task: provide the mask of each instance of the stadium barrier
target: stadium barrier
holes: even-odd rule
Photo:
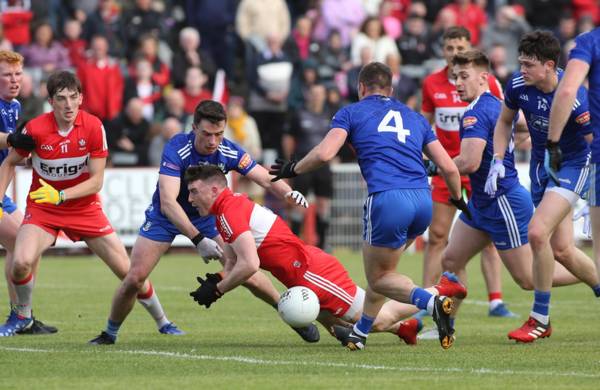
[[[113,226],[126,246],[130,247],[134,244],[139,228],[144,221],[146,207],[150,204],[152,195],[155,190],[158,176],[158,168],[107,168],[105,172],[104,184],[101,194],[104,209]],[[332,205],[330,227],[327,240],[332,249],[343,247],[355,250],[360,249],[362,244],[362,222],[363,204],[367,194],[367,188],[357,164],[338,164],[332,166],[334,190]],[[18,168],[16,174],[14,185],[7,193],[12,193],[18,207],[23,211],[31,180],[31,170],[24,168]],[[529,190],[528,164],[517,164],[520,181]],[[73,243],[65,237],[58,237],[56,248],[76,248],[86,245],[82,243]],[[575,239],[580,240],[588,240],[582,233],[582,219],[575,222]],[[174,246],[191,246],[189,239],[179,235],[174,242]],[[580,201],[576,208],[584,206],[584,201]]]

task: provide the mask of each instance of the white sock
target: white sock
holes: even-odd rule
[[[148,292],[142,296],[138,295],[137,299],[140,304],[145,308],[155,321],[159,329],[170,322],[166,316],[163,309],[158,297],[153,288],[151,284],[150,284]]]
[[[548,325],[549,321],[549,316],[547,315],[542,315],[533,311],[530,314],[530,316],[538,321],[544,325]]]
[[[434,304],[436,296],[434,295],[432,295],[427,304],[427,309],[426,309],[429,314],[432,315],[433,313]]]
[[[32,294],[33,290],[34,282],[33,274],[31,274],[24,279],[20,281],[12,281],[15,287],[17,297],[17,301],[15,307],[18,315],[27,318],[31,318]]]
[[[493,310],[498,306],[503,303],[503,300],[501,299],[494,299],[489,302],[489,309],[492,310]]]

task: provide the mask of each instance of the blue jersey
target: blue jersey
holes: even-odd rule
[[[379,95],[371,95],[358,102],[347,106],[339,110],[332,119],[331,127],[343,129],[348,132],[348,140],[356,152],[361,172],[367,184],[369,194],[394,189],[410,189],[429,188],[427,177],[422,160],[422,151],[424,146],[437,139],[430,125],[423,116],[415,112],[397,100]]]
[[[485,92],[472,102],[465,111],[460,125],[459,132],[461,140],[465,138],[479,138],[486,141],[486,145],[482,156],[481,163],[478,170],[469,175],[472,189],[471,201],[476,208],[485,207],[495,200],[484,192],[484,188],[485,184],[493,157],[493,138],[495,125],[500,114],[502,102],[489,92]],[[519,185],[518,174],[515,167],[513,150],[514,146],[512,139],[505,153],[503,162],[505,169],[505,177],[498,180],[498,189],[496,193],[496,197],[503,195],[512,188]]]
[[[5,101],[0,98],[0,132],[5,133],[13,133],[16,129],[16,125],[18,120],[21,107],[20,103],[14,99],[10,102]],[[8,149],[0,150],[0,164],[2,163],[8,154]]]
[[[217,151],[210,155],[203,155],[197,152],[194,146],[195,136],[194,132],[187,134],[178,134],[171,138],[165,146],[163,151],[161,164],[159,170],[159,174],[181,178],[180,188],[177,200],[190,219],[198,217],[198,211],[189,203],[188,198],[189,193],[184,178],[185,171],[189,166],[194,165],[209,164],[216,165],[225,173],[234,170],[243,175],[245,175],[256,166],[256,163],[245,150],[236,144],[224,138]],[[152,204],[150,210],[150,215],[155,217],[159,216],[166,218],[161,212],[160,203],[160,194],[158,184],[152,198]]]
[[[591,121],[594,132],[594,140],[591,147],[592,153],[592,162],[596,163],[600,163],[600,27],[589,32],[579,35],[575,40],[576,45],[570,52],[570,59],[577,59],[588,63],[590,67],[588,74],[589,88],[589,104],[591,116]]]
[[[524,114],[530,134],[532,143],[532,153],[531,164],[536,164],[543,161],[547,142],[550,110],[555,91],[546,94],[533,86],[526,86],[521,72],[516,72],[508,82],[505,94],[505,103],[508,108],[515,110],[521,109]],[[580,87],[571,113],[559,142],[563,155],[563,165],[581,165],[586,163],[590,150],[589,146],[583,136],[592,132],[587,93],[585,87]],[[562,70],[557,70],[559,81],[563,74]]]

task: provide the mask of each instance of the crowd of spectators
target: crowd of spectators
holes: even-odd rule
[[[114,166],[158,165],[162,146],[171,136],[181,131],[190,132],[194,106],[203,99],[217,99],[227,106],[230,117],[227,134],[267,165],[278,156],[289,158],[300,151],[283,144],[287,136],[300,137],[292,122],[306,108],[316,85],[325,91],[324,108],[313,114],[328,119],[342,104],[358,100],[357,79],[360,66],[373,60],[385,62],[392,68],[396,97],[418,111],[420,103],[420,84],[423,77],[444,65],[441,50],[441,35],[448,26],[461,25],[470,30],[474,44],[487,52],[491,59],[493,72],[502,83],[518,68],[517,51],[519,37],[525,32],[539,28],[552,30],[564,45],[565,58],[577,34],[594,28],[600,21],[600,6],[595,0],[186,0],[0,0],[0,48],[13,49],[23,54],[26,68],[20,99],[23,105],[23,122],[47,110],[45,80],[55,69],[72,69],[81,79],[84,93],[83,108],[99,117],[104,123]],[[346,150],[339,158],[352,161],[352,153]],[[247,183],[249,192],[258,190]],[[327,120],[315,121],[326,126]]]

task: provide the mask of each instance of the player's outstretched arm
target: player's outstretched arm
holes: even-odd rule
[[[321,142],[316,146],[301,160],[295,165],[294,170],[297,175],[311,171],[332,160],[337,154],[344,144],[348,134],[346,130],[338,128],[332,128],[327,134]]]
[[[479,138],[464,138],[461,142],[460,154],[453,159],[461,175],[469,174],[478,170],[481,164],[482,156],[487,143],[486,140]]]
[[[14,176],[15,170],[15,166],[20,164],[19,163],[25,158],[20,155],[14,150],[11,150],[0,166],[0,203],[5,195],[8,187]]]
[[[231,268],[222,281],[218,283],[217,287],[221,293],[225,293],[235,288],[243,283],[255,273],[259,270],[260,263],[254,239],[250,231],[247,231],[240,234],[230,246],[235,253],[236,260]]]
[[[192,239],[200,233],[189,219],[187,215],[177,200],[180,189],[181,179],[178,177],[160,174],[158,183],[160,194],[160,207],[161,211],[168,219],[172,223],[177,227],[180,232],[189,238]]]
[[[88,164],[89,178],[86,180],[72,187],[67,188],[63,190],[64,194],[64,200],[75,199],[99,193],[103,186],[104,172],[106,164],[106,157],[100,158],[90,158]]]
[[[441,173],[449,188],[451,197],[456,200],[461,199],[462,195],[461,190],[461,184],[459,171],[456,165],[438,140],[436,140],[427,144],[423,150],[427,157],[436,164],[440,173]]]
[[[512,132],[512,122],[515,115],[516,111],[509,108],[503,103],[501,112],[494,129],[494,136],[493,153],[499,160],[503,160],[511,138]]]
[[[590,68],[588,63],[577,59],[571,59],[568,63],[562,78],[555,93],[554,99],[551,108],[549,122],[548,140],[557,143],[560,139],[563,130],[571,113],[577,94],[579,88],[585,79]]]
[[[299,206],[307,208],[308,204],[303,194],[298,191],[294,191],[286,182],[282,180],[272,181],[269,172],[263,167],[258,164],[247,173],[246,177],[266,189],[293,205]]]

